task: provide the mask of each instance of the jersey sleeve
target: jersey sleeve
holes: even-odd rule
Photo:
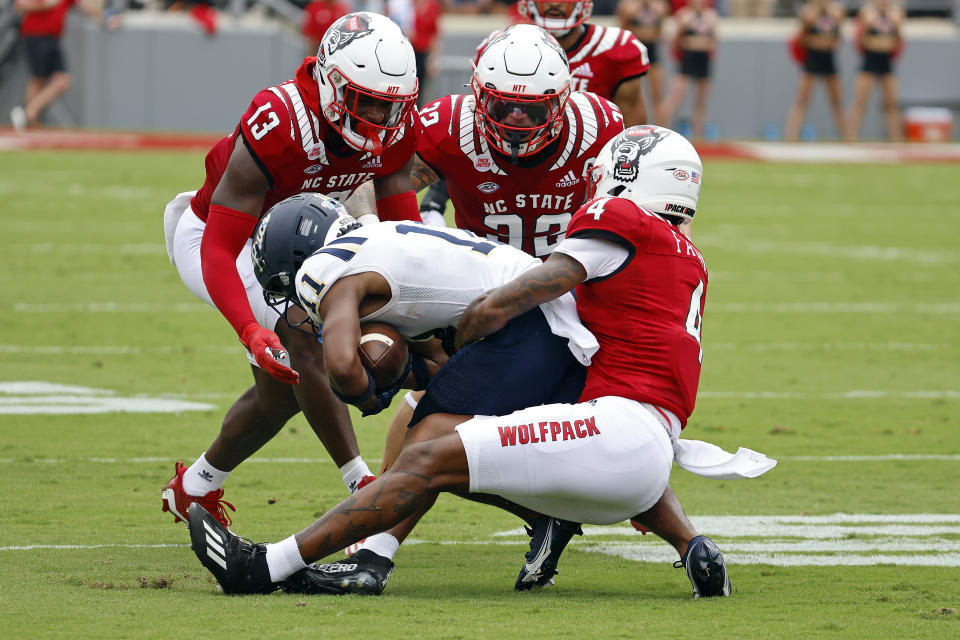
[[[615,67],[617,71],[617,76],[614,87],[630,79],[644,75],[649,71],[650,65],[648,52],[646,46],[637,39],[631,32],[622,29],[616,45],[610,52],[611,60],[615,62]]]
[[[587,202],[574,214],[568,227],[567,238],[596,238],[615,243],[627,249],[631,260],[638,246],[645,246],[649,238],[650,225],[646,218],[647,214],[630,201],[623,198],[602,197]]]
[[[382,168],[377,171],[378,177],[390,175],[399,171],[406,165],[417,151],[423,133],[423,129],[418,112],[413,109],[405,125],[403,136],[394,143],[389,146],[382,156],[383,162]]]
[[[239,125],[239,131],[244,143],[259,166],[273,186],[275,176],[279,175],[283,168],[281,161],[287,154],[300,150],[293,129],[294,123],[285,100],[267,88],[256,95],[242,116]]]
[[[420,110],[419,115],[422,133],[418,140],[417,152],[426,164],[430,166],[438,175],[443,175],[444,156],[447,152],[445,148],[450,137],[448,133],[453,115],[454,104],[460,96],[450,95],[431,102]]]

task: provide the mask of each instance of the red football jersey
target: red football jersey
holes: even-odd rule
[[[390,175],[401,169],[414,154],[419,136],[419,117],[413,109],[400,138],[387,147],[380,156],[350,148],[340,156],[324,142],[338,134],[330,128],[325,119],[314,111],[306,97],[298,89],[296,82],[292,80],[260,91],[255,97],[242,117],[234,133],[218,142],[206,156],[206,181],[191,202],[192,209],[201,219],[206,220],[210,199],[224,172],[235,144],[236,137],[240,136],[257,163],[271,181],[260,215],[281,200],[301,192],[319,192],[344,201],[363,183],[374,178]]]
[[[615,104],[592,94],[574,92],[565,107],[564,126],[559,138],[532,159],[520,158],[520,164],[514,166],[507,157],[492,152],[486,139],[476,131],[474,107],[475,99],[471,94],[446,96],[424,107],[420,113],[423,130],[417,153],[440,176],[446,180],[457,226],[482,236],[508,244],[537,257],[546,257],[564,237],[571,216],[585,200],[587,183],[586,171],[605,143],[623,130],[622,117]]]
[[[586,30],[584,35],[571,49],[566,51],[571,72],[571,88],[576,91],[589,91],[611,99],[619,86],[626,81],[644,75],[649,69],[649,59],[646,47],[630,32],[617,27],[602,26],[591,24],[585,24]]]
[[[684,426],[694,409],[702,359],[700,336],[708,274],[703,257],[689,238],[665,220],[622,198],[603,197],[590,201],[575,213],[568,229],[569,237],[600,238],[622,244],[630,253],[629,261],[614,274],[581,284],[576,289],[578,311],[582,321],[597,337],[600,347],[587,371],[587,378],[581,401],[612,395],[656,405],[674,412]]]
[[[585,24],[585,33],[566,53],[571,73],[571,90],[576,91],[583,91],[595,93],[603,98],[611,99],[622,82],[644,75],[649,70],[650,64],[647,49],[632,33],[617,27],[610,27],[591,24]],[[491,34],[478,45],[474,58],[475,65],[489,40],[501,32],[497,31]]]
[[[50,36],[58,38],[62,36],[69,9],[75,4],[77,0],[61,0],[58,4],[48,9],[26,13],[23,17],[20,26],[20,33],[24,36]]]

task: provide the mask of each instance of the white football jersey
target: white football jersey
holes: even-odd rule
[[[391,287],[392,295],[389,301],[375,312],[361,318],[361,322],[378,321],[391,324],[407,339],[427,339],[438,329],[457,326],[466,307],[482,293],[511,281],[518,275],[543,263],[518,249],[479,237],[468,231],[408,222],[383,222],[362,227],[328,243],[305,261],[296,277],[297,292],[303,306],[314,321],[320,324],[316,311],[324,295],[339,278],[360,273],[375,272],[384,277]],[[585,365],[599,346],[594,336],[579,322],[574,297],[570,293],[541,306],[553,333],[568,339],[572,353]]]

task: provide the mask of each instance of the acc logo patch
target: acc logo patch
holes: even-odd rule
[[[688,180],[689,176],[688,171],[681,169],[675,169],[672,174],[674,178],[680,181],[684,181]]]
[[[324,169],[324,165],[320,164],[316,164],[307,167],[304,169],[304,173],[309,175],[313,175],[320,172]]]
[[[500,188],[498,184],[494,182],[485,182],[477,186],[480,191],[487,194],[492,193],[496,191]]]
[[[477,156],[474,160],[474,167],[477,171],[481,172],[485,172],[491,170],[493,166],[492,156],[488,154],[482,154]]]

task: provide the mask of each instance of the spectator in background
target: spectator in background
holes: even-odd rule
[[[844,134],[844,122],[842,102],[842,92],[835,64],[835,51],[840,40],[840,29],[845,13],[843,5],[829,0],[811,0],[800,8],[798,15],[799,33],[795,38],[793,49],[797,58],[803,65],[795,100],[788,114],[784,135],[786,140],[795,141],[803,123],[815,80],[822,79],[827,88],[833,115],[838,133],[842,138]]]
[[[902,28],[905,17],[904,11],[889,0],[874,0],[863,5],[857,15],[857,46],[863,54],[863,64],[857,76],[847,127],[847,138],[851,141],[857,140],[863,114],[875,83],[879,83],[882,91],[884,113],[889,136],[892,141],[899,142],[903,139],[898,103],[898,83],[892,67],[893,60],[902,50]]]
[[[692,123],[692,137],[699,138],[703,136],[707,110],[707,104],[710,86],[710,67],[712,55],[716,45],[716,29],[718,18],[716,11],[708,5],[708,0],[690,0],[688,4],[677,11],[675,17],[677,30],[674,45],[680,58],[680,69],[673,81],[670,93],[659,106],[657,121],[662,126],[669,127],[677,109],[685,98],[689,84],[692,80],[696,85]]]
[[[307,55],[316,55],[323,36],[327,30],[336,20],[352,11],[352,5],[345,0],[314,0],[306,6],[301,32],[308,44],[308,50]]]
[[[647,75],[648,87],[654,106],[659,105],[663,98],[663,70],[659,61],[660,57],[660,44],[663,21],[669,12],[669,5],[662,0],[621,0],[615,10],[622,29],[632,32],[637,39],[644,44],[647,50],[649,61],[649,70]]]
[[[414,0],[414,13],[413,28],[408,35],[414,50],[420,91],[418,98],[418,106],[422,106],[435,98],[425,89],[430,79],[436,75],[436,61],[434,57],[440,19],[444,8],[439,0]]]
[[[67,15],[71,7],[75,5],[89,15],[99,19],[103,17],[108,28],[116,28],[119,24],[118,18],[112,14],[105,16],[100,6],[88,0],[14,0],[14,10],[24,16],[20,26],[20,34],[25,43],[30,76],[26,89],[24,106],[16,106],[11,111],[11,122],[18,131],[38,125],[44,110],[68,91],[72,83],[72,79],[68,72],[61,41]]]

